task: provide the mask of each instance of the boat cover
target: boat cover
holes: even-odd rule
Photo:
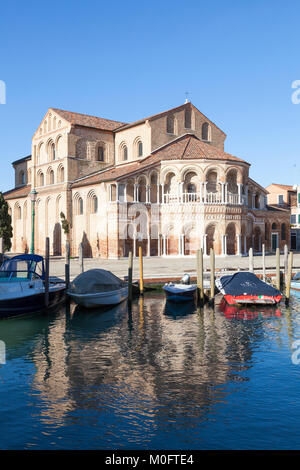
[[[101,269],[91,269],[77,276],[70,284],[69,291],[75,294],[89,294],[101,292],[107,292],[119,289],[127,285],[124,281],[120,279],[109,271]]]
[[[223,294],[228,295],[234,296],[251,295],[255,296],[259,295],[266,296],[270,296],[274,297],[281,294],[281,292],[275,288],[259,279],[254,273],[248,272],[238,272],[232,275],[222,276],[219,280],[218,285]]]

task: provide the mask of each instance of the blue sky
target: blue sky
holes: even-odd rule
[[[76,2],[55,0],[50,2],[9,2],[1,4],[0,25],[1,52],[0,79],[6,82],[6,105],[0,105],[0,155],[1,161],[0,190],[5,191],[13,186],[14,178],[11,162],[30,153],[31,137],[49,106],[129,122],[183,104],[187,90],[192,102],[227,134],[225,150],[251,163],[251,177],[265,186],[273,182],[288,184],[300,183],[300,106],[292,103],[292,82],[300,79],[299,41],[300,3],[296,1],[256,0],[224,1],[144,1],[110,2],[94,1]]]

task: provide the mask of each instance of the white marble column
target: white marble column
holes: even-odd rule
[[[133,200],[134,198],[133,202],[138,202],[138,185],[136,184],[134,184],[134,196]]]
[[[219,183],[221,184],[221,201],[223,205],[225,202],[225,183],[223,182]]]
[[[148,185],[146,185],[146,203],[150,203],[150,186]]]
[[[242,202],[242,184],[240,183],[238,183],[238,204],[240,204],[241,206]]]
[[[160,189],[159,191],[160,186],[161,185],[157,184],[157,203],[160,203]]]
[[[229,203],[228,202],[228,183],[225,183],[225,192],[224,196],[225,204]]]
[[[203,182],[200,182],[199,186],[200,198],[200,203],[203,203]]]
[[[207,202],[207,182],[204,182],[204,204],[208,203]]]

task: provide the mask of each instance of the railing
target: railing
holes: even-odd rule
[[[206,198],[205,203],[208,204],[221,204],[222,202],[222,196],[221,194],[216,192],[217,193],[210,192],[212,193],[206,193]]]
[[[239,204],[239,195],[234,193],[229,193],[227,194],[228,200],[228,204],[237,205]]]

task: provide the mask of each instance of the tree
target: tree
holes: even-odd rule
[[[70,230],[70,225],[66,218],[64,213],[62,212],[61,211],[60,215],[62,227],[65,234],[66,235],[68,235]]]
[[[3,240],[4,247],[4,251],[9,251],[11,248],[11,239],[13,235],[13,231],[11,221],[11,217],[8,211],[9,208],[7,203],[4,198],[2,192],[0,192],[0,236]]]

